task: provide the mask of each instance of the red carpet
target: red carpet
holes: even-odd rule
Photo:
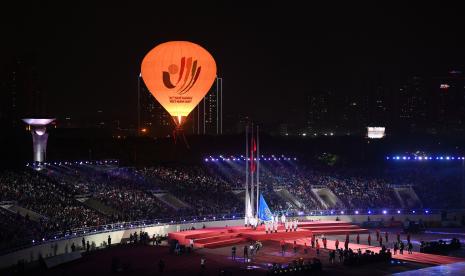
[[[403,255],[399,254],[393,255],[393,259],[414,262],[436,265],[451,264],[451,263],[464,262],[465,259],[461,258],[439,255],[429,254],[417,252],[413,252],[413,254],[407,254],[407,251],[405,250]],[[349,243],[349,248],[355,251],[360,248],[363,252],[367,249],[377,253],[382,249],[378,246],[370,246],[362,244]],[[303,238],[301,239],[297,239],[296,242],[298,245],[303,246],[305,242],[310,247],[312,241],[308,238]],[[334,240],[327,240],[327,248],[331,250],[336,249]],[[294,240],[286,240],[285,242],[292,246]],[[344,248],[344,241],[340,241],[339,248]],[[324,250],[321,240],[319,241],[321,250]]]

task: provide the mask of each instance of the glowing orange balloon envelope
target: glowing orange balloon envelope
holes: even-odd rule
[[[211,88],[216,76],[216,64],[211,54],[199,45],[185,41],[172,41],[160,44],[147,53],[142,62],[141,71],[142,77],[146,85],[151,93],[170,114],[175,121],[178,127],[183,123],[186,117],[197,105]]]

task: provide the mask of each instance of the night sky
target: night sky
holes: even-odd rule
[[[387,1],[383,4],[373,1],[358,5],[333,2],[322,5],[313,1],[282,1],[252,6],[231,1],[226,4],[206,4],[199,1],[165,1],[173,4],[160,5],[161,1],[129,1],[125,4],[110,2],[99,5],[92,3],[58,1],[54,3],[15,4],[1,9],[1,25],[2,39],[0,44],[2,64],[11,57],[35,56],[41,88],[48,102],[48,112],[57,116],[90,117],[99,109],[104,110],[107,117],[129,123],[136,120],[137,77],[143,56],[157,44],[172,40],[188,40],[199,44],[206,48],[216,59],[219,75],[224,78],[224,94],[225,114],[233,115],[246,114],[259,121],[270,123],[286,121],[298,116],[307,95],[321,88],[331,87],[338,94],[370,93],[359,88],[365,83],[396,83],[408,76],[419,74],[442,74],[452,69],[464,70],[465,60],[465,40],[463,8],[436,1],[432,5],[424,1],[410,4]]]

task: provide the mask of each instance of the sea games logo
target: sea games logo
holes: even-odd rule
[[[162,71],[162,75],[163,81],[164,86],[169,89],[173,89],[177,88],[176,93],[182,95],[188,92],[195,84],[198,79],[201,72],[201,66],[198,66],[198,62],[191,57],[187,58],[182,56],[179,67],[177,64],[172,64],[167,67],[168,71]],[[173,78],[175,82],[172,81],[172,76]],[[179,98],[178,96],[173,98]]]

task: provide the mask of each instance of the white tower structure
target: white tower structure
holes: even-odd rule
[[[22,121],[29,125],[31,131],[33,142],[33,162],[40,164],[45,162],[46,156],[46,150],[47,146],[48,134],[46,130],[47,125],[54,121],[54,118],[44,119],[27,118]]]

